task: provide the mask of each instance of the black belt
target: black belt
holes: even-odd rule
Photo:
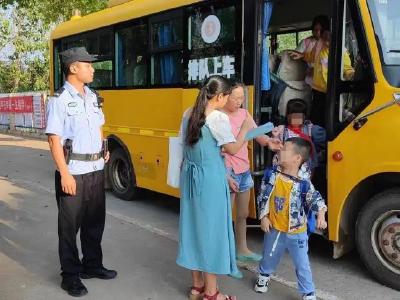
[[[71,153],[70,158],[70,160],[85,161],[96,161],[102,158],[102,152],[98,152],[100,153],[89,154],[85,154]]]

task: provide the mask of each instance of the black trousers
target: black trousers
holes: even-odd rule
[[[326,112],[327,94],[318,91],[313,89],[312,92],[312,97],[313,97],[311,110],[311,114],[310,119],[313,124],[318,125],[324,128],[325,128],[326,124]]]
[[[62,272],[61,275],[65,278],[78,277],[80,272],[84,270],[95,270],[103,266],[102,261],[103,256],[101,245],[105,222],[105,199],[104,176],[104,170],[73,176],[76,180],[77,192],[76,196],[65,194],[62,190],[60,173],[56,170],[55,177],[55,186],[58,209],[59,254]],[[76,237],[79,230],[83,257],[81,263],[77,246]]]

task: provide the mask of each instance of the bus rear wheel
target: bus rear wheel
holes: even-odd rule
[[[111,188],[114,194],[119,198],[125,200],[133,200],[136,190],[134,178],[133,168],[123,148],[117,148],[111,152],[111,154],[108,169],[108,176]]]
[[[380,282],[385,285],[400,291],[400,188],[386,191],[375,196],[367,203],[360,213],[356,225],[356,242],[359,254],[366,267],[373,276]]]

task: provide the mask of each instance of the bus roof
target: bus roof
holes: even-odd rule
[[[169,1],[161,0],[134,0],[93,13],[74,20],[70,20],[63,23],[56,27],[56,28],[51,35],[51,39],[56,39],[99,28],[115,24],[137,18],[163,11],[188,5],[201,1],[203,0],[167,0]]]

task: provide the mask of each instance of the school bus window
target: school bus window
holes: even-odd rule
[[[308,31],[304,31],[298,32],[297,44],[298,44],[305,39],[311,36],[312,36],[312,31],[310,30],[306,30]]]
[[[343,34],[344,34],[342,48],[342,60],[341,69],[342,69],[341,76],[342,81],[351,81],[355,79],[354,74],[354,68],[356,61],[361,59],[359,51],[358,41],[357,40],[353,23],[349,13],[348,7],[347,6],[346,11],[344,18],[345,28]]]
[[[181,82],[182,68],[182,52],[172,52],[155,54],[152,58],[152,85],[161,85],[176,84]]]
[[[389,65],[400,65],[400,13],[399,15],[400,7],[400,1],[396,0],[368,0],[368,5],[371,12],[374,28],[381,50],[384,64]]]
[[[54,86],[55,90],[57,90],[61,87],[62,73],[60,64],[59,59],[59,47],[57,44],[54,48]]]
[[[151,68],[151,85],[170,85],[182,83],[182,67],[183,30],[183,19],[180,17],[176,17],[169,20],[155,21],[151,24],[152,47]]]
[[[229,43],[234,43],[236,38],[236,11],[234,6],[217,9],[213,7],[203,7],[195,9],[189,18],[189,39],[188,48],[189,50],[213,47],[221,47]]]
[[[91,87],[96,88],[101,88],[110,87],[112,86],[113,74],[113,64],[111,60],[107,60],[107,61],[94,62],[92,65],[95,70],[95,73],[94,80],[90,85]]]
[[[74,47],[85,47],[88,41],[81,36],[78,38],[70,39],[63,42],[63,46],[62,49],[65,50]]]
[[[83,46],[87,48],[88,52],[95,54],[100,61],[105,60],[110,60],[112,59],[114,39],[111,29],[105,30],[98,30],[91,32],[87,33],[82,39]]]
[[[101,31],[98,37],[99,42],[99,46],[98,55],[105,56],[103,57],[108,57],[112,56],[113,52],[113,43],[114,39],[113,34],[111,31],[109,31],[102,33]]]
[[[113,85],[113,46],[114,42],[113,35],[111,29],[107,29],[103,30],[97,30],[86,34],[86,41],[85,46],[88,50],[88,52],[97,55],[98,60],[92,64],[95,71],[95,77],[94,81],[90,85],[91,87],[100,89],[112,87]]]
[[[239,67],[237,66],[238,58],[237,60],[238,51],[235,42],[238,36],[236,18],[237,9],[234,5],[222,7],[208,6],[197,7],[196,9],[190,8],[188,21],[188,40],[189,60],[184,77],[186,82],[190,85],[194,85],[201,82],[210,75],[221,75],[231,79],[239,78]]]
[[[168,49],[176,47],[181,47],[183,44],[183,33],[182,18],[175,18],[175,19],[153,23],[152,26],[152,42],[153,50],[159,50]]]
[[[147,25],[141,24],[118,30],[116,33],[116,87],[135,87],[147,85],[147,56],[146,54],[148,50],[147,35]]]
[[[342,50],[341,73],[341,82],[353,81],[354,87],[347,91],[341,92],[337,110],[338,120],[342,125],[347,125],[371,102],[373,90],[371,90],[373,85],[370,74],[369,65],[367,62],[365,51],[361,46],[356,33],[354,19],[353,19],[346,0],[343,19],[344,29],[343,35]]]
[[[292,50],[296,49],[297,45],[297,41],[296,34],[295,32],[293,33],[280,34],[277,36],[278,48],[278,53],[279,53],[285,50]]]

